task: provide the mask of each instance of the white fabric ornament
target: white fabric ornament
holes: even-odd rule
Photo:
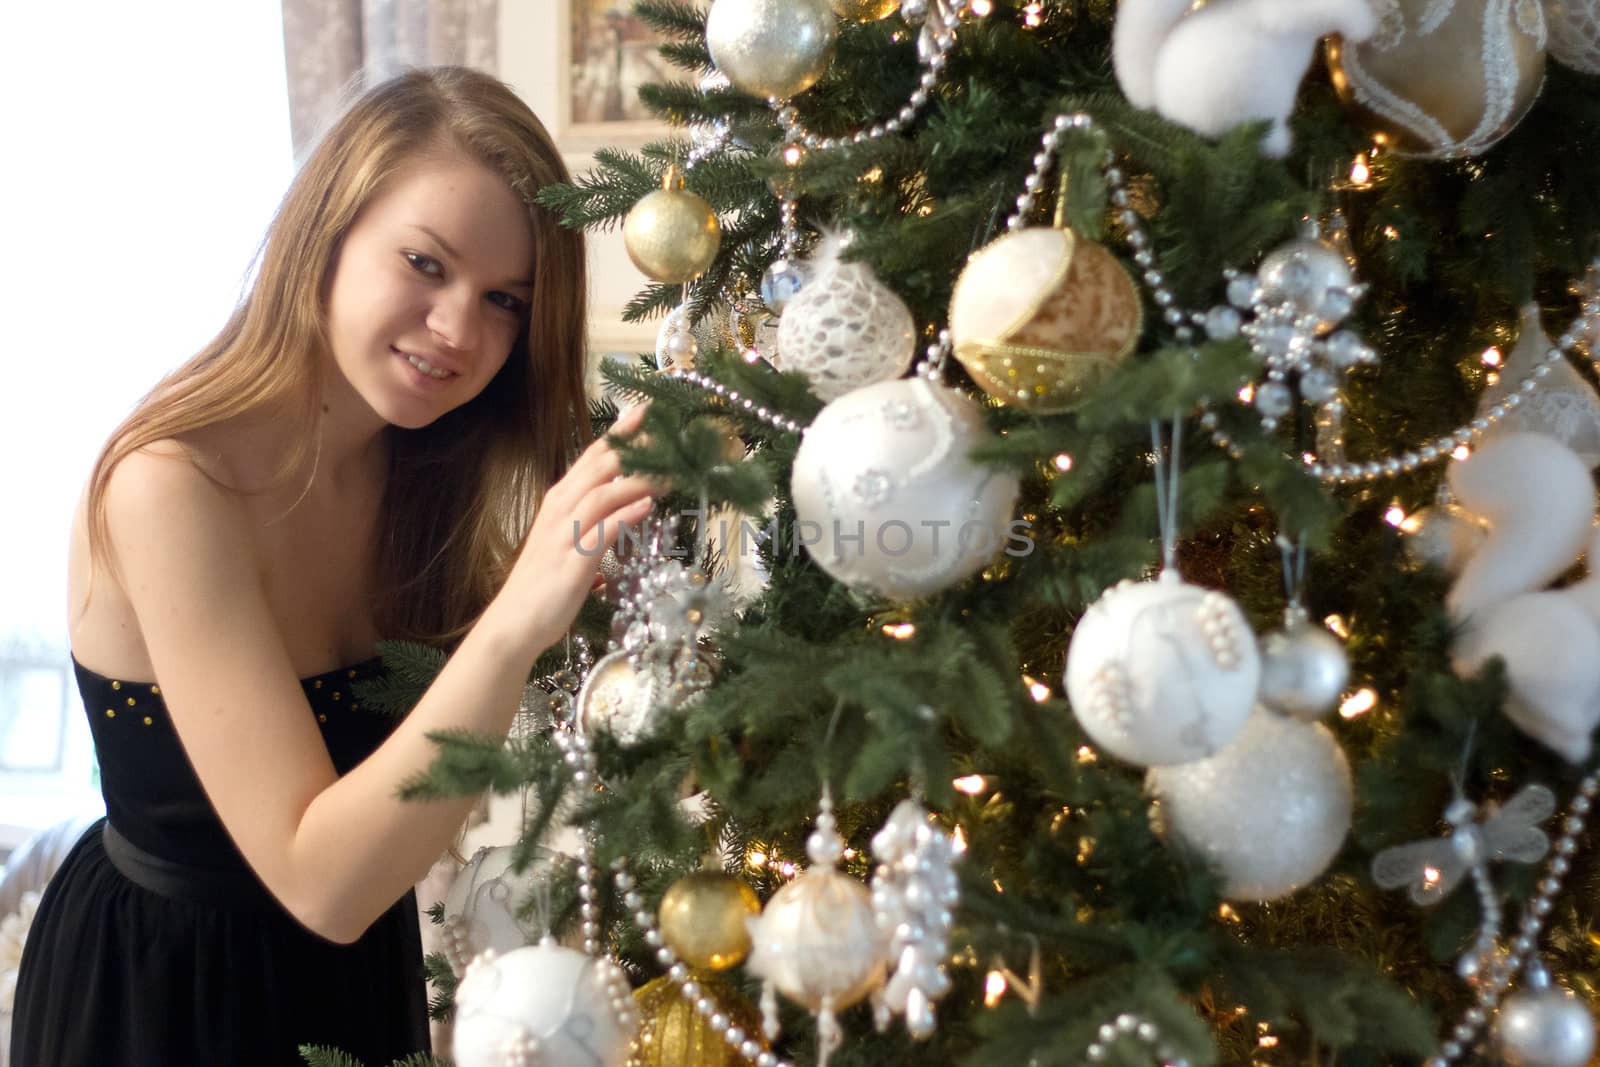
[[[915,354],[917,337],[913,318],[901,298],[879,281],[867,264],[840,261],[840,241],[826,241],[806,267],[811,277],[784,304],[778,328],[778,347],[783,369],[802,372],[811,382],[814,393],[824,401],[832,401],[856,389],[899,377],[908,369]]]
[[[1197,8],[1192,0],[1120,0],[1114,26],[1113,55],[1117,79],[1130,102],[1212,138],[1248,121],[1266,119],[1273,123],[1261,147],[1266,155],[1280,157],[1288,153],[1292,138],[1288,124],[1300,84],[1322,37],[1336,32],[1353,41],[1364,40],[1378,28],[1368,0],[1216,0]]]
[[[1556,438],[1578,455],[1590,469],[1600,466],[1600,396],[1564,357],[1541,379],[1533,393],[1523,395],[1520,405],[1504,415],[1488,433],[1521,432],[1541,433]],[[1521,332],[1515,347],[1507,354],[1497,381],[1485,388],[1479,399],[1478,414],[1484,416],[1491,407],[1507,398],[1513,388],[1543,363],[1553,344],[1543,328],[1537,303],[1530,303],[1521,310]]]
[[[1543,587],[1570,568],[1590,536],[1595,514],[1594,488],[1584,462],[1554,438],[1539,434],[1509,433],[1488,439],[1469,460],[1452,464],[1447,477],[1462,507],[1486,523],[1491,531],[1466,565],[1448,597],[1452,615],[1463,626],[1452,651],[1457,671],[1473,673],[1496,655],[1504,660],[1510,690],[1505,713],[1521,730],[1575,763],[1587,758],[1594,726],[1600,721],[1600,573],[1593,569],[1584,580],[1561,590],[1543,591]],[[1600,560],[1599,546],[1590,544],[1590,560]]]
[[[1526,987],[1507,998],[1501,1006],[1495,1029],[1501,1051],[1510,1067],[1587,1067],[1596,1045],[1596,1025],[1588,1006],[1565,989],[1552,985],[1542,965],[1535,963],[1530,969]]]
[[[1159,818],[1166,830],[1206,859],[1223,876],[1222,895],[1231,900],[1265,901],[1283,897],[1317,878],[1337,854],[1349,829],[1354,802],[1350,766],[1340,746],[1324,725],[1287,719],[1264,709],[1254,714],[1236,739],[1213,758],[1177,766],[1153,768],[1147,775],[1147,787],[1159,800]]]
[[[638,1020],[626,975],[611,960],[599,960],[546,939],[537,945],[520,948],[502,955],[489,950],[472,963],[457,990],[452,1053],[458,1067],[563,1067],[573,1064],[612,1067],[625,1065]]]
[[[1153,582],[1121,582],[1101,596],[1078,621],[1068,652],[1064,682],[1075,717],[1097,745],[1126,762],[1144,766],[1186,763],[1216,754],[1237,735],[1251,715],[1262,671],[1255,638],[1237,605],[1224,594],[1186,583],[1170,568]]]
[[[1547,47],[1551,57],[1571,68],[1590,74],[1600,74],[1600,0],[1544,0],[1544,10],[1548,36]]]
[[[793,464],[791,490],[801,541],[821,569],[846,585],[889,598],[906,599],[936,593],[974,574],[1000,552],[1020,486],[1011,473],[977,464],[967,457],[972,449],[992,439],[977,404],[962,393],[918,377],[869,385],[830,403],[807,428]],[[793,307],[781,321],[789,322]]]
[[[1594,488],[1589,470],[1570,448],[1543,434],[1507,433],[1488,438],[1465,460],[1451,463],[1446,479],[1458,503],[1490,528],[1489,536],[1464,567],[1447,600],[1453,618],[1464,623],[1489,606],[1530,590],[1540,589],[1564,573],[1578,557],[1588,539],[1595,512]]]
[[[520,872],[513,871],[514,846],[481,847],[456,876],[445,899],[444,943],[446,956],[457,978],[463,976],[471,961],[488,948],[502,954],[531,943],[548,932],[548,915],[533,915],[525,920],[518,917],[518,911],[541,886],[546,886],[560,858],[556,852],[536,847],[532,861]]]
[[[859,1001],[882,985],[885,975],[885,940],[876,923],[870,894],[864,885],[835,868],[845,846],[837,833],[829,795],[825,790],[816,826],[806,845],[812,865],[770,897],[761,915],[746,919],[753,946],[746,967],[764,982],[762,1005],[766,1037],[775,1040],[779,1035],[775,990],[818,1015],[819,1067],[823,1067],[844,1036],[835,1014]]]

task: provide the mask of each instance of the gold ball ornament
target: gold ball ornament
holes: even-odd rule
[[[1365,115],[1376,131],[1399,153],[1429,158],[1456,158],[1481,154],[1510,132],[1532,106],[1544,82],[1546,25],[1540,0],[1374,0],[1380,29],[1366,41],[1352,45],[1336,37],[1328,39],[1328,59],[1334,87],[1343,101]]]
[[[894,13],[899,7],[899,0],[831,0],[832,9],[840,18],[862,23],[878,21]]]
[[[712,1027],[708,1017],[702,1016],[669,978],[662,976],[635,990],[633,996],[641,1018],[640,1028],[629,1051],[627,1067],[732,1067],[746,1063],[736,1048],[728,1044],[722,1032]],[[753,1005],[727,983],[711,974],[698,972],[692,976],[722,1013],[765,1051],[768,1047],[761,1037],[761,1017]]]
[[[741,92],[765,99],[786,99],[806,90],[828,69],[838,24],[827,0],[714,0],[706,20],[706,40],[712,61]]]
[[[692,873],[674,883],[663,896],[658,915],[662,935],[668,945],[691,967],[723,971],[736,965],[744,959],[752,946],[746,919],[761,913],[760,900],[748,884],[728,874],[708,870]]]
[[[949,320],[954,354],[980,387],[1001,401],[1036,414],[1051,414],[1069,410],[1137,345],[1143,323],[1142,305],[1132,276],[1108,250],[1068,229],[1042,226],[1016,230],[988,244],[969,260],[953,290]]]
[[[684,188],[681,173],[675,165],[668,168],[661,187],[641,198],[628,213],[624,223],[624,242],[630,258],[639,269],[655,281],[666,283],[687,283],[702,274],[713,262],[720,246],[721,230],[715,212],[705,200]]]

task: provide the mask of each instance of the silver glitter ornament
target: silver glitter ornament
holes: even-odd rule
[[[1316,333],[1329,332],[1351,308],[1339,299],[1355,283],[1349,264],[1331,244],[1317,239],[1297,238],[1275,249],[1262,260],[1257,272],[1262,301],[1273,303],[1284,302],[1317,319]]]
[[[827,0],[714,0],[706,21],[706,42],[713,62],[741,92],[765,99],[787,99],[809,88],[828,68],[838,23]]]
[[[1481,521],[1454,502],[1442,502],[1418,510],[1403,520],[1400,528],[1405,535],[1404,546],[1409,557],[1417,563],[1439,567],[1452,574],[1458,573],[1487,537],[1488,529]]]
[[[1223,876],[1222,895],[1231,900],[1268,901],[1284,896],[1317,878],[1337,854],[1349,829],[1353,805],[1353,787],[1349,763],[1333,735],[1321,724],[1300,722],[1259,709],[1231,743],[1210,759],[1150,770],[1146,786],[1159,800],[1158,817],[1166,830],[1211,864]]]
[[[1349,679],[1349,663],[1343,643],[1324,627],[1310,622],[1302,612],[1290,611],[1284,629],[1267,634],[1261,641],[1262,673],[1259,698],[1262,703],[1280,712],[1305,721],[1314,721],[1332,709],[1338,701]]]
[[[1568,990],[1552,985],[1542,966],[1536,964],[1530,968],[1525,988],[1507,998],[1501,1007],[1495,1030],[1500,1049],[1510,1067],[1586,1067],[1597,1042],[1595,1021],[1588,1007]]]

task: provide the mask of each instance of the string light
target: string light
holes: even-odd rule
[[[992,4],[991,0],[971,0],[970,10],[973,15],[980,18],[985,17],[992,13]]]
[[[1007,990],[1008,984],[1004,976],[998,970],[990,970],[986,976],[985,983],[984,1003],[987,1008],[993,1008],[999,1003]]]
[[[1238,395],[1241,402],[1245,404],[1249,404],[1253,402],[1254,394],[1254,389],[1253,384],[1247,384],[1239,390]]]
[[[1500,350],[1496,347],[1491,346],[1484,351],[1481,358],[1483,364],[1488,367],[1498,367],[1502,365],[1503,356]]]
[[[1402,527],[1407,518],[1406,512],[1397,504],[1389,507],[1386,511],[1384,517],[1385,522],[1392,526],[1397,528]]]
[[[1345,639],[1349,639],[1350,633],[1344,618],[1338,614],[1330,614],[1323,619],[1324,624],[1338,636]]]
[[[883,633],[898,640],[906,640],[915,635],[915,625],[909,622],[886,624],[881,628]]]
[[[1377,705],[1377,693],[1370,688],[1362,688],[1343,701],[1339,710],[1340,716],[1347,720],[1355,719],[1369,712]]]
[[[957,825],[954,830],[952,836],[952,848],[954,853],[958,855],[963,854],[967,851],[968,847],[967,840],[962,827]]]
[[[1470,448],[1466,445],[1461,445],[1452,450],[1451,454],[1452,458],[1458,461],[1464,461],[1468,459],[1470,455]]]
[[[1023,6],[1023,19],[1025,27],[1032,28],[1039,26],[1042,21],[1042,4],[1035,0]]]
[[[1357,155],[1354,160],[1350,174],[1350,181],[1357,186],[1366,186],[1370,183],[1371,172],[1364,155]]]
[[[987,789],[987,783],[983,775],[973,774],[954,779],[952,784],[953,788],[962,793],[971,796],[978,796]]]
[[[1028,675],[1024,674],[1021,678],[1027,687],[1032,698],[1037,702],[1044,702],[1051,698],[1051,691],[1049,687]]]
[[[1053,463],[1056,469],[1061,472],[1066,472],[1071,470],[1073,465],[1072,457],[1066,453],[1059,453],[1053,459]]]
[[[1093,763],[1097,761],[1096,753],[1087,745],[1083,745],[1076,752],[1077,761],[1081,764]]]

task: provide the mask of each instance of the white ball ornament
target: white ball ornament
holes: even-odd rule
[[[916,351],[917,333],[910,311],[895,293],[879,281],[867,264],[838,261],[836,249],[818,255],[805,269],[812,275],[783,302],[778,331],[778,346],[784,369],[805,373],[818,397],[828,402],[864,386],[900,377],[910,366]]]
[[[972,449],[992,439],[977,404],[964,394],[918,377],[869,385],[828,404],[807,429],[793,464],[791,488],[799,535],[812,559],[828,574],[852,588],[897,600],[932,594],[962,581],[986,565],[1001,549],[1019,490],[1018,480],[1008,472],[980,465],[967,458]]]
[[[1068,652],[1064,683],[1077,720],[1098,746],[1126,762],[1146,766],[1186,763],[1213,755],[1237,735],[1250,717],[1261,677],[1261,664],[1254,635],[1236,604],[1222,593],[1191,585],[1169,568],[1156,581],[1118,583],[1091,606],[1076,626]]]
[[[1496,1036],[1508,1067],[1587,1067],[1595,1048],[1596,1025],[1589,1008],[1567,990],[1551,985],[1541,965],[1535,964],[1530,971],[1527,986],[1504,1001],[1496,1025]]]
[[[444,943],[446,956],[457,978],[462,976],[473,959],[488,948],[502,954],[529,944],[547,931],[540,918],[520,919],[517,913],[537,887],[549,880],[560,855],[544,848],[536,848],[533,860],[520,872],[513,871],[514,846],[481,847],[456,876],[445,899]]]
[[[457,990],[452,1052],[457,1067],[561,1067],[578,1063],[600,1067],[623,1067],[638,1021],[627,978],[615,964],[563,947],[547,938],[538,945],[523,947],[501,955],[489,950],[472,963]]]
[[[1222,894],[1230,900],[1267,901],[1284,896],[1316,879],[1337,854],[1350,827],[1354,791],[1349,764],[1340,746],[1324,725],[1293,720],[1262,709],[1253,715],[1235,740],[1213,758],[1176,766],[1153,768],[1147,775],[1147,788],[1160,802],[1159,817],[1167,832],[1209,861],[1223,876]]]
[[[740,91],[757,97],[787,99],[809,88],[827,70],[837,29],[837,20],[827,0],[715,0],[706,19],[706,43],[713,62]]]
[[[752,973],[771,983],[783,995],[814,1012],[842,1010],[858,1002],[883,983],[886,967],[883,936],[877,928],[869,890],[855,879],[831,867],[819,865],[807,869],[771,897],[761,915],[747,919],[753,946],[747,965]]]

